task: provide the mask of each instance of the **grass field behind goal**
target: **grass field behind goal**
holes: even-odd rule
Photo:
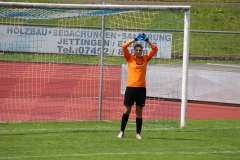
[[[156,125],[150,125],[144,124],[142,132],[142,140],[135,139],[135,124],[130,122],[127,126],[125,133],[125,137],[121,139],[117,138],[121,121],[102,121],[80,122],[46,122],[0,123],[0,137],[1,141],[0,150],[0,159],[15,159],[20,160],[33,159],[50,160],[81,159],[118,160],[122,159],[127,160],[159,159],[170,160],[184,160],[188,159],[194,160],[199,159],[204,160],[208,159],[215,160],[240,160],[240,140],[239,136],[240,130],[240,120],[188,120],[186,128],[182,129],[178,128],[167,128]]]

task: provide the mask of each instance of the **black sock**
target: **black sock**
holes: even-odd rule
[[[123,114],[122,117],[121,127],[121,131],[124,132],[125,131],[125,127],[126,127],[128,121],[129,115],[125,114]]]
[[[140,134],[142,127],[142,118],[136,118],[136,133],[139,134]]]

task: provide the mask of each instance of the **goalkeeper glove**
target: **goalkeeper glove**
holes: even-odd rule
[[[147,42],[149,40],[146,35],[147,34],[141,33],[140,33],[134,38],[136,42],[137,41],[146,41]]]
[[[147,36],[145,35],[147,34],[142,33],[142,39],[147,42],[149,40]]]
[[[142,38],[142,34],[140,33],[135,37],[135,41],[140,41]]]

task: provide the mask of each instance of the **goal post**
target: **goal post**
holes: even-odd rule
[[[82,4],[57,4],[0,2],[0,30],[1,42],[0,46],[1,84],[1,121],[63,121],[96,120],[121,120],[123,96],[126,85],[126,74],[127,70],[126,63],[121,50],[121,45],[129,39],[133,38],[139,33],[145,33],[159,48],[157,55],[149,62],[147,74],[147,100],[143,115],[147,123],[153,124],[177,124],[180,120],[180,127],[186,127],[188,70],[190,19],[190,6],[167,6],[94,4],[90,5]],[[145,42],[137,42],[144,46],[143,55],[151,49]],[[132,51],[132,45],[128,49]],[[130,120],[135,118],[130,116]]]
[[[181,114],[180,127],[186,127],[186,120],[187,104],[187,100],[188,82],[188,68],[189,52],[189,48],[190,30],[190,10],[186,11],[188,12],[184,12],[184,31],[183,56],[183,64],[182,81],[182,90],[181,107]]]

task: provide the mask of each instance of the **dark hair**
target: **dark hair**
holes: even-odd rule
[[[142,48],[144,47],[140,44],[136,44],[134,47],[135,50],[136,47],[140,47]]]

